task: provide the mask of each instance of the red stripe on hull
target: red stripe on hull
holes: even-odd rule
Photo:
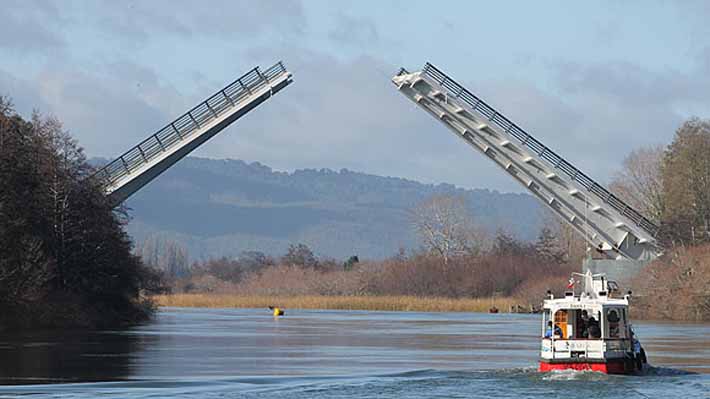
[[[586,363],[582,362],[566,363],[549,363],[544,361],[540,361],[539,372],[547,372],[555,370],[566,370],[589,371],[594,371],[609,374],[628,374],[633,373],[636,369],[633,363],[627,365],[631,367],[625,367],[625,363],[622,359],[618,361],[611,361],[604,363]]]

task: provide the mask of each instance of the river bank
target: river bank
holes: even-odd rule
[[[158,306],[171,307],[228,308],[265,308],[269,306],[279,306],[284,308],[313,309],[401,311],[440,312],[487,312],[494,306],[501,311],[507,311],[512,306],[520,303],[513,298],[506,297],[454,299],[450,298],[435,297],[393,296],[322,296],[318,295],[300,296],[245,296],[225,294],[173,294],[153,296],[153,299]]]

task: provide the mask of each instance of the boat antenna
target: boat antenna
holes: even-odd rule
[[[589,244],[591,237],[590,233],[589,232],[588,209],[588,196],[584,194],[585,202],[584,224],[585,226],[585,240],[587,257],[591,259],[591,248]]]

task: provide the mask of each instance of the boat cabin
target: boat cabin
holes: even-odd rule
[[[541,368],[557,369],[556,364],[565,368],[588,369],[597,369],[596,364],[600,371],[605,371],[608,364],[617,361],[623,366],[630,353],[634,352],[634,339],[628,315],[629,296],[615,297],[609,290],[615,286],[609,283],[603,275],[594,275],[588,273],[584,275],[585,288],[579,292],[575,292],[573,283],[570,291],[566,292],[564,297],[555,298],[548,292],[548,299],[544,300],[541,330]]]

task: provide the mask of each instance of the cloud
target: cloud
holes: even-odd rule
[[[299,34],[305,29],[305,19],[303,7],[300,1],[261,0],[257,1],[230,1],[226,0],[212,1],[207,4],[199,4],[188,1],[155,0],[151,1],[117,2],[111,1],[100,2],[92,14],[97,15],[98,29],[108,34],[127,36],[137,39],[150,39],[156,35],[179,37],[203,36],[224,37],[252,37],[266,33],[280,33]]]
[[[0,18],[0,46],[21,52],[26,45],[38,60],[27,70],[7,65],[0,72],[0,91],[13,97],[19,111],[26,112],[35,107],[58,116],[93,156],[117,156],[230,81],[225,65],[266,65],[281,58],[294,73],[294,84],[200,148],[198,155],[260,161],[278,169],[313,167],[346,168],[365,172],[406,177],[432,182],[446,181],[469,187],[521,190],[510,178],[398,93],[389,80],[399,65],[390,64],[389,60],[407,57],[407,44],[390,47],[384,25],[379,27],[368,17],[335,12],[335,27],[326,33],[325,41],[309,30],[303,5],[299,1],[215,2],[200,6],[184,1],[159,0],[147,2],[102,2],[68,3],[59,2],[9,3]],[[468,76],[454,76],[480,96],[587,173],[603,182],[619,166],[621,158],[638,145],[668,142],[678,124],[690,113],[708,109],[710,54],[708,49],[694,71],[652,70],[631,62],[575,63],[566,58],[540,65],[540,54],[518,56],[521,73],[516,79],[508,76],[470,81]],[[178,65],[166,65],[162,56],[171,57],[173,45],[196,57]],[[149,52],[121,52],[113,47],[149,42],[154,42]],[[63,32],[68,25],[72,34],[93,33],[84,50]],[[39,49],[68,48],[71,56],[41,58]],[[7,30],[20,37],[9,45]],[[373,50],[373,43],[394,51]],[[218,59],[219,64],[202,62],[204,58]],[[86,22],[78,28],[70,23],[80,20]],[[455,28],[452,23],[445,23],[444,30]],[[548,82],[540,78],[548,71]]]
[[[238,158],[251,161],[256,160],[281,170],[308,167],[344,168],[385,175],[406,177],[429,182],[446,181],[470,187],[490,187],[508,190],[516,189],[513,182],[506,181],[491,163],[452,135],[443,127],[399,93],[390,80],[398,68],[377,58],[364,56],[348,61],[320,52],[303,49],[284,49],[281,53],[287,61],[286,65],[294,74],[294,83],[265,104],[204,145],[198,152],[201,156]],[[265,57],[259,51],[251,54],[254,59]],[[263,52],[271,55],[272,48]]]
[[[0,49],[11,49],[23,54],[67,47],[68,41],[81,37],[84,45],[90,46],[92,41],[100,40],[103,45],[110,43],[132,46],[141,46],[152,41],[197,38],[254,40],[262,36],[279,38],[302,35],[306,28],[306,21],[302,4],[299,0],[287,1],[273,0],[243,1],[214,0],[207,4],[199,4],[183,0],[164,0],[119,2],[111,1],[91,1],[69,2],[58,0],[9,0],[3,3],[0,15]],[[74,50],[77,43],[71,43]]]
[[[352,16],[340,13],[335,17],[335,27],[330,31],[328,35],[330,39],[340,44],[367,45],[371,45],[379,41],[380,36],[377,28],[373,21],[365,17]]]
[[[710,102],[706,94],[710,88],[710,80],[701,67],[686,73],[671,70],[653,71],[634,64],[618,62],[594,65],[562,64],[558,66],[556,79],[563,98],[585,114],[583,118],[573,131],[573,137],[589,137],[594,139],[582,149],[576,149],[575,154],[591,163],[596,162],[595,168],[601,176],[608,177],[618,165],[620,160],[633,149],[641,145],[669,143],[676,128],[695,110],[708,109]]]
[[[35,108],[41,110],[49,108],[47,104],[43,101],[37,86],[33,81],[19,78],[6,71],[0,70],[0,96],[9,97],[14,105],[15,111],[28,117]]]
[[[57,33],[66,20],[59,16],[59,10],[54,4],[42,1],[4,1],[2,7],[2,12],[0,12],[0,49],[11,49],[17,53],[36,52],[54,48],[61,48],[66,44],[61,34]]]
[[[632,150],[643,145],[669,143],[677,127],[691,114],[690,109],[707,110],[710,104],[706,94],[710,88],[710,80],[701,66],[687,73],[670,70],[652,71],[634,63],[622,62],[609,62],[602,64],[558,62],[546,64],[553,76],[545,87],[523,80],[492,80],[466,86],[477,88],[477,94],[564,158],[604,185],[619,167],[622,159]]]
[[[117,156],[162,126],[175,116],[185,111],[191,102],[171,86],[161,82],[154,71],[126,62],[101,66],[91,72],[71,68],[65,65],[48,65],[35,76],[24,79],[20,79],[7,72],[0,71],[0,87],[8,91],[1,94],[12,97],[18,111],[27,117],[34,108],[45,114],[57,116],[87,151],[88,156]]]

